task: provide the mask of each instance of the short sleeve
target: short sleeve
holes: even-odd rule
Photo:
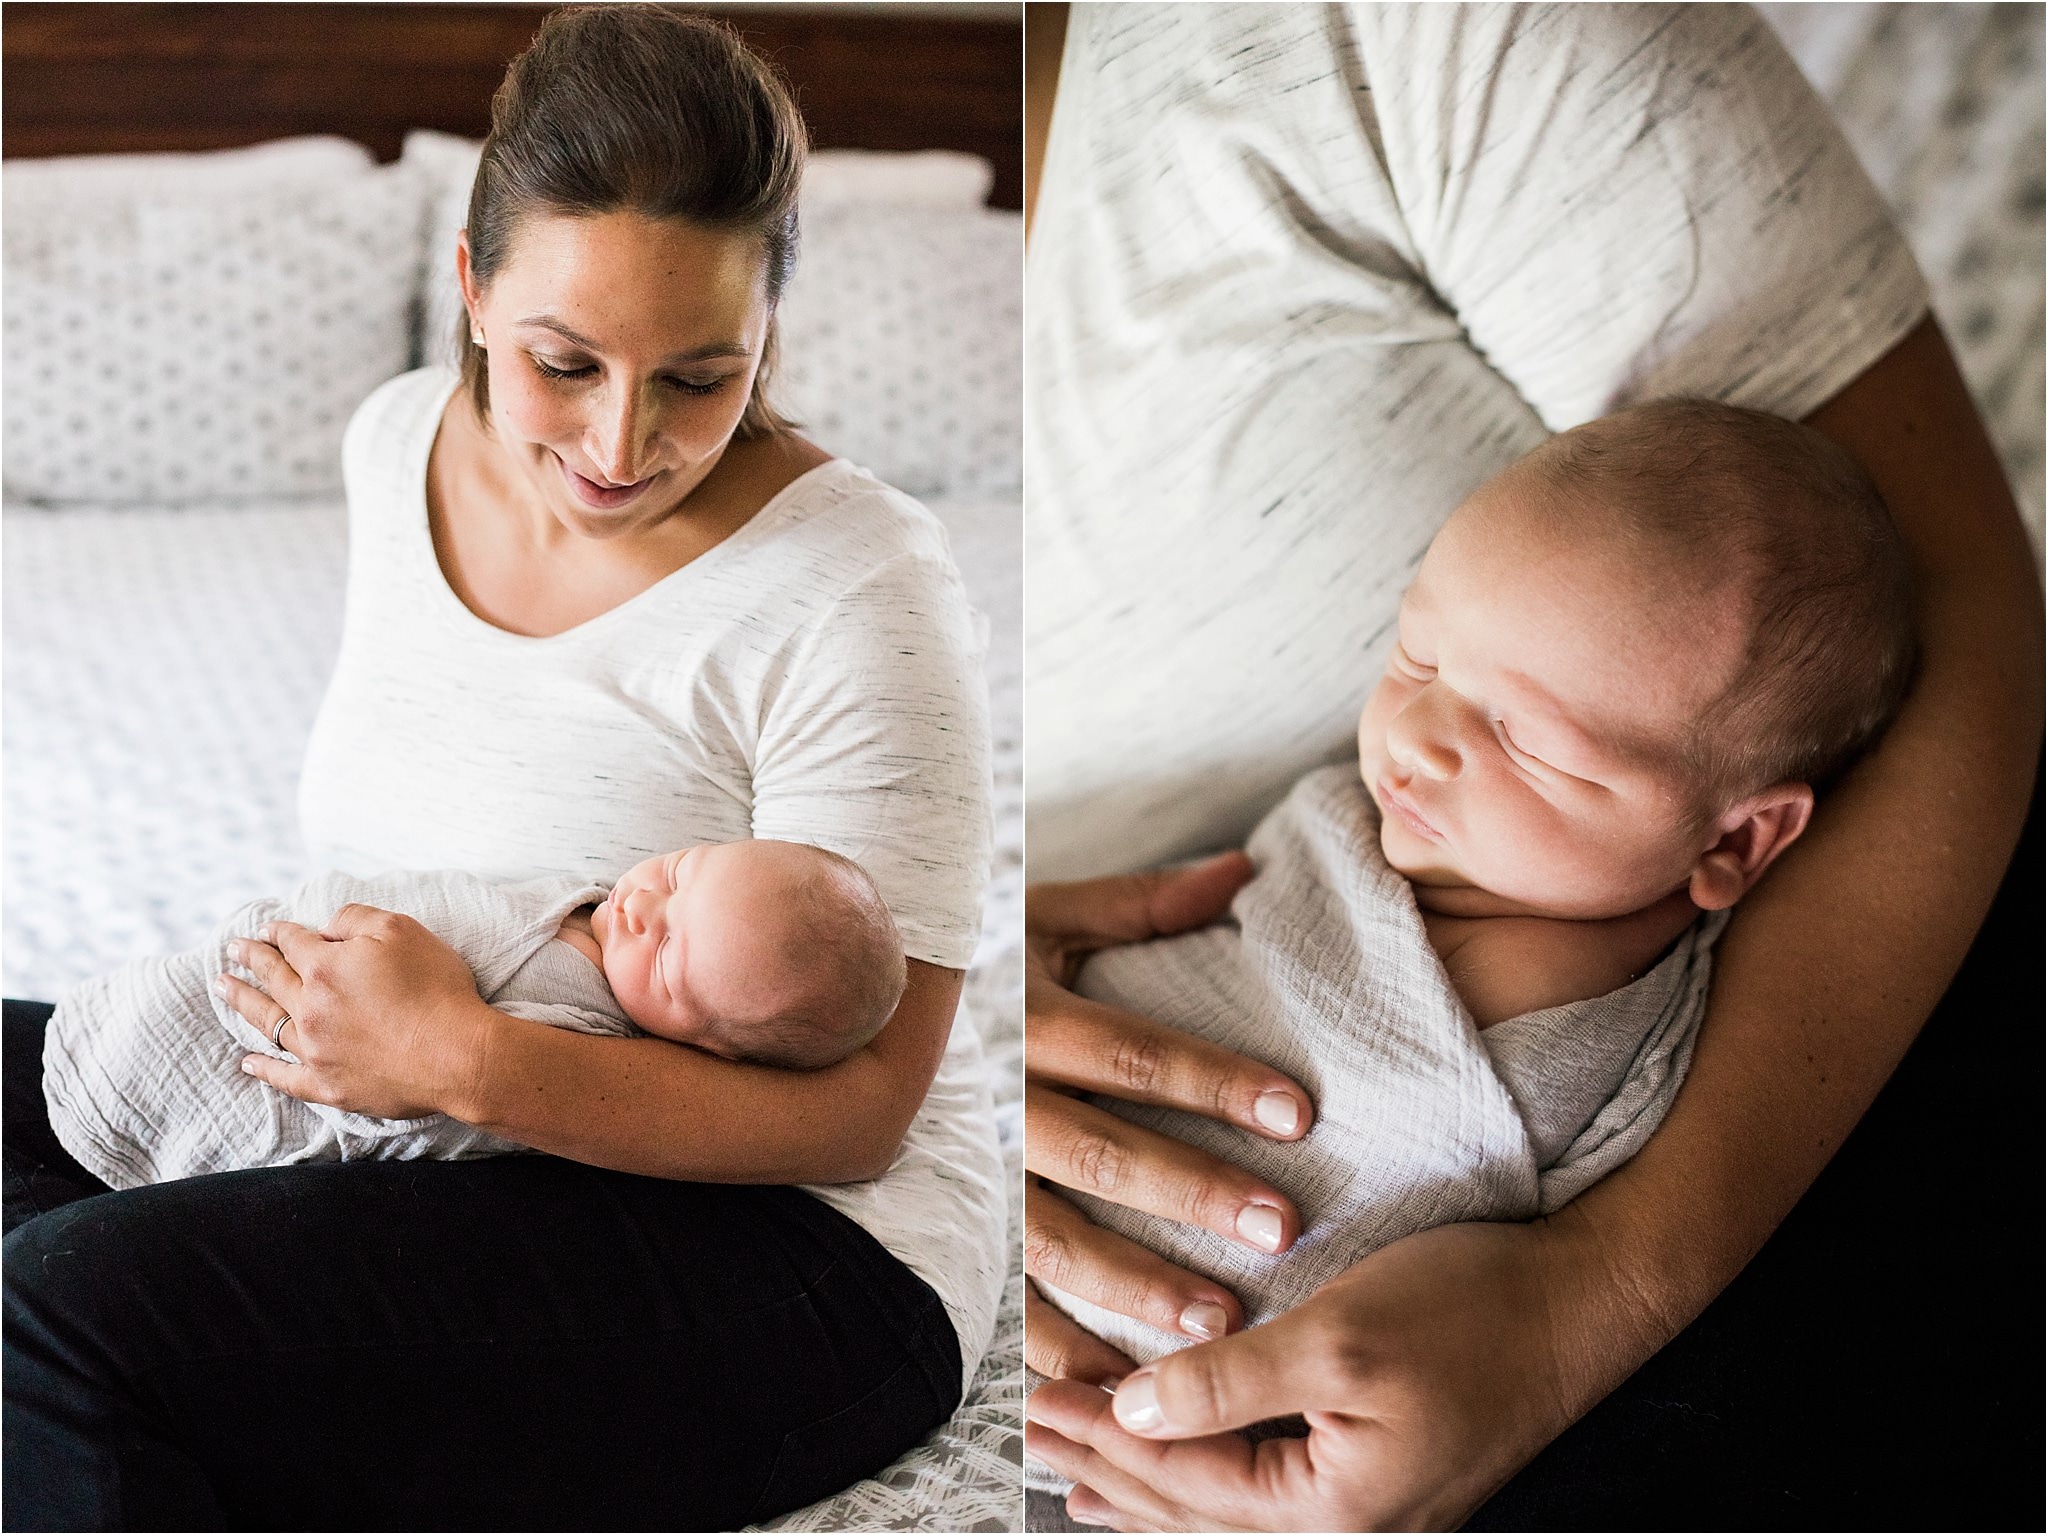
[[[1746,5],[1420,6],[1359,7],[1354,15],[1389,177],[1426,277],[1481,353],[1555,431],[1640,399],[1679,393],[1713,396],[1798,419],[1818,408],[1904,336],[1927,310],[1925,284],[1883,204],[1834,122],[1762,19]]]
[[[963,970],[973,956],[991,845],[990,747],[981,642],[957,575],[943,558],[919,552],[895,555],[846,590],[801,639],[770,689],[754,772],[753,834],[808,842],[852,858],[870,875],[898,923],[909,958]]]

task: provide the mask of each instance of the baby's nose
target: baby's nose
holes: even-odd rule
[[[622,892],[617,902],[628,931],[636,935],[646,931],[647,915],[646,901],[648,893],[644,888],[636,886]]]
[[[1388,754],[1401,768],[1412,774],[1440,780],[1455,778],[1461,772],[1464,760],[1455,736],[1454,722],[1443,709],[1420,695],[1390,721],[1387,737]]]

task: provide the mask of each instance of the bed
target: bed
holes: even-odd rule
[[[447,265],[490,88],[545,6],[9,6],[6,27],[5,313],[4,540],[4,853],[0,975],[9,996],[45,999],[134,955],[192,944],[222,911],[303,877],[294,797],[298,763],[339,639],[346,529],[336,453],[349,398],[445,346],[454,305]],[[994,1085],[1013,1207],[1021,1196],[1021,614],[1018,425],[1020,294],[1015,9],[986,6],[881,15],[792,7],[738,18],[795,82],[822,151],[804,193],[806,258],[783,308],[785,397],[816,438],[918,495],[945,521],[972,600],[987,620],[997,816],[996,860],[960,1023],[981,1033]],[[953,1419],[876,1478],[774,1522],[781,1529],[1016,1529],[1021,1433],[1021,1274],[1013,1264],[994,1339]]]

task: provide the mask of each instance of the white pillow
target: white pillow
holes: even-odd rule
[[[781,309],[782,375],[773,396],[826,448],[852,459],[911,494],[1005,489],[1020,484],[1021,221],[1018,215],[982,208],[993,173],[980,157],[939,151],[897,154],[823,150],[810,160],[804,192],[802,245],[797,273]],[[451,364],[458,360],[460,298],[454,274],[454,238],[464,224],[480,143],[422,129],[407,135],[401,163],[413,163],[436,184],[423,278],[421,360]]]
[[[772,397],[822,446],[862,464],[887,481],[914,495],[999,490],[1020,485],[1022,221],[1017,213],[985,209],[963,212],[855,206],[825,208],[807,216],[798,270],[781,305],[782,371]]]
[[[848,204],[966,210],[985,205],[994,182],[994,166],[984,157],[953,151],[882,152],[854,150],[825,150],[809,156],[801,198],[806,217],[829,206]]]
[[[233,150],[61,156],[37,159],[8,159],[0,173],[8,213],[31,202],[45,203],[106,196],[203,192],[215,195],[274,190],[314,180],[347,179],[374,165],[370,151],[359,143],[338,136],[306,134]]]
[[[339,488],[341,434],[356,404],[380,382],[406,368],[424,208],[423,187],[414,170],[279,150],[219,157],[179,156],[157,176],[103,163],[72,179],[54,165],[5,172],[5,224],[0,234],[7,383],[0,415],[6,494],[38,501],[183,501],[328,494]]]

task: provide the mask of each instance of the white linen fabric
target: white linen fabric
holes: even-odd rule
[[[1248,1327],[1273,1318],[1376,1249],[1412,1232],[1469,1219],[1526,1219],[1557,1208],[1633,1154],[1661,1121],[1683,1078],[1707,994],[1711,949],[1726,916],[1702,920],[1638,980],[1608,995],[1525,1014],[1480,1032],[1435,955],[1408,882],[1384,863],[1377,811],[1354,771],[1333,766],[1308,774],[1256,830],[1249,847],[1260,872],[1234,899],[1231,923],[1095,954],[1080,972],[1079,991],[1271,1064],[1305,1086],[1318,1108],[1305,1138],[1283,1145],[1197,1114],[1101,1099],[1105,1110],[1218,1156],[1290,1195],[1301,1212],[1302,1233],[1285,1257],[1269,1257],[1218,1235],[1081,1194],[1069,1196],[1096,1222],[1226,1286],[1242,1300]],[[1081,1322],[1141,1363],[1191,1342],[1071,1297],[1048,1291]]]
[[[1118,6],[1078,7],[1071,23],[1027,273],[1030,842],[1035,873],[1061,878],[1133,868],[1239,840],[1303,771],[1349,754],[1355,717],[1384,656],[1400,592],[1441,521],[1471,488],[1552,433],[1646,396],[1693,392],[1799,418],[1826,401],[1906,333],[1927,307],[1919,272],[1847,146],[1766,26],[1744,8],[1675,6]]]
[[[496,876],[565,871],[605,882],[643,858],[689,843],[759,837],[809,842],[859,862],[890,907],[911,958],[963,970],[972,959],[989,855],[988,725],[978,637],[941,526],[923,508],[841,459],[804,473],[728,539],[612,611],[551,638],[515,636],[476,617],[449,588],[434,549],[424,500],[427,458],[457,380],[450,370],[426,369],[392,380],[361,405],[344,444],[350,515],[349,583],[340,655],[307,749],[300,790],[301,822],[315,866],[361,874],[443,867]],[[811,1190],[866,1229],[938,1292],[959,1330],[963,1365],[970,1374],[988,1342],[1004,1274],[1003,1191],[990,1092],[975,1032],[962,1021],[893,1165],[880,1180]]]
[[[241,1072],[242,1056],[254,1052],[294,1061],[211,990],[214,976],[233,969],[226,946],[276,919],[322,929],[342,906],[357,902],[411,915],[455,949],[472,971],[483,999],[511,1015],[592,1034],[635,1035],[598,967],[555,934],[574,908],[602,899],[609,887],[567,874],[515,882],[489,881],[456,871],[426,871],[364,879],[331,872],[308,881],[285,898],[252,901],[234,912],[206,943],[172,955],[136,960],[65,994],[44,1033],[44,1089],[52,1130],[83,1167],[117,1190],[231,1169],[353,1159],[457,1158],[518,1152],[527,1149],[441,1115],[402,1120],[377,1118],[298,1101]]]
[[[406,365],[424,205],[421,184],[409,167],[374,167],[365,151],[334,139],[210,155],[170,156],[160,175],[145,175],[125,156],[7,167],[0,247],[8,386],[0,412],[8,497],[53,502],[259,498],[321,494],[338,487],[338,448],[349,413],[368,390]]]

